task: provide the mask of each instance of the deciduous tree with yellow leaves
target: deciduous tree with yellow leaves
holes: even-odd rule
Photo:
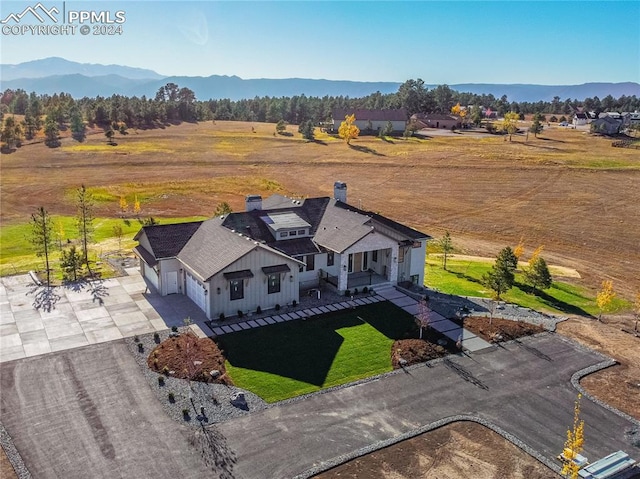
[[[512,135],[517,132],[518,128],[518,122],[521,116],[516,112],[511,111],[505,114],[501,124],[501,129],[509,134],[509,141],[512,142]]]
[[[359,128],[355,124],[356,119],[355,114],[345,115],[345,120],[341,123],[338,132],[339,136],[346,141],[349,145],[351,140],[357,138],[360,132]]]
[[[568,479],[577,479],[580,467],[574,460],[582,450],[584,443],[584,421],[580,419],[580,403],[581,395],[579,393],[574,405],[574,417],[572,429],[567,430],[567,438],[562,455],[564,463],[561,473]]]
[[[610,280],[604,280],[602,283],[602,287],[601,291],[597,293],[596,302],[598,307],[600,311],[600,313],[598,317],[598,321],[601,321],[602,315],[605,310],[609,307],[616,294],[613,290],[613,282]]]

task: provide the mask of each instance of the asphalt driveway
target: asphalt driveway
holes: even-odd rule
[[[9,433],[27,468],[34,478],[157,478],[192,478],[213,477],[196,451],[187,441],[194,431],[176,423],[168,417],[148,386],[137,365],[123,341],[116,341],[0,364],[0,420]]]
[[[224,453],[215,474],[207,468],[196,449],[188,445],[194,432],[169,419],[146,382],[123,340],[0,363],[0,420],[11,436],[28,469],[36,478],[137,477],[172,478],[176,477],[291,478],[337,458],[417,430],[434,421],[461,414],[472,415],[489,420],[552,460],[562,449],[567,427],[571,424],[576,393],[569,381],[574,372],[602,361],[602,356],[551,333],[493,350],[413,369],[408,373],[392,374],[369,382],[308,397],[211,427],[215,450]],[[584,399],[581,412],[585,423],[585,454],[593,460],[621,448],[634,458],[640,461],[640,450],[632,446],[624,433],[636,424]]]
[[[451,365],[441,364],[411,370],[409,374],[395,374],[375,381],[314,396],[297,402],[277,407],[217,426],[237,455],[236,478],[293,477],[332,459],[412,431],[439,419],[462,414],[478,416],[490,421],[518,438],[551,461],[562,450],[567,430],[573,419],[573,406],[577,393],[569,381],[574,372],[602,361],[602,357],[557,335],[546,334],[526,342],[524,346],[513,343],[504,348],[475,354],[467,358],[456,357]],[[584,398],[582,402],[582,417],[585,421],[585,455],[594,460],[619,449],[626,450],[635,460],[640,460],[640,450],[632,446],[625,434],[634,424]]]

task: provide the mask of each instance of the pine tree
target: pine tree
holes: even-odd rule
[[[548,289],[552,284],[552,278],[545,260],[539,256],[530,261],[528,266],[524,271],[525,281],[535,290],[541,290]]]
[[[532,124],[529,130],[530,132],[534,133],[534,135],[537,139],[537,134],[541,132],[543,129],[541,122],[542,117],[540,113],[535,113]]]
[[[507,291],[513,286],[515,278],[514,273],[517,266],[517,258],[510,247],[506,247],[499,252],[494,265],[493,265],[489,272],[485,273],[482,278],[482,284],[492,290],[496,299],[501,299],[501,295]]]
[[[71,246],[70,250],[63,250],[61,253],[61,257],[60,262],[65,280],[70,281],[77,281],[78,274],[81,270],[84,262],[84,256],[83,252],[77,250],[75,246]]]
[[[94,205],[91,193],[87,191],[83,184],[77,191],[76,204],[77,213],[76,218],[76,225],[78,233],[82,241],[83,249],[83,261],[89,271],[90,271],[90,267],[88,257],[88,244],[91,242],[94,230],[93,224],[94,218]]]
[[[50,275],[49,256],[54,244],[54,235],[51,218],[47,211],[41,206],[37,212],[31,215],[31,236],[30,240],[35,250],[37,256],[45,258],[46,278],[47,287],[50,287]]]
[[[54,117],[50,115],[46,117],[44,130],[45,134],[45,145],[51,148],[59,147],[61,143],[59,139],[59,129],[58,124]]]

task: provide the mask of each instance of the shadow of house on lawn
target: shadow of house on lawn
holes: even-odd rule
[[[300,321],[274,324],[270,326],[226,334],[218,339],[220,347],[230,364],[235,367],[266,372],[321,387],[325,382],[335,358],[345,339],[336,330],[363,324],[358,318],[343,315],[332,317],[320,320]]]

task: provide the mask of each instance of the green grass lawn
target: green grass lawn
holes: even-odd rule
[[[516,273],[516,282],[513,288],[502,296],[503,300],[536,310],[562,314],[572,314],[598,316],[599,312],[595,299],[595,294],[582,287],[564,282],[554,281],[551,288],[536,295],[530,294],[521,273]],[[447,263],[447,270],[442,269],[441,257],[428,257],[425,272],[425,281],[426,285],[445,293],[466,296],[491,297],[491,292],[481,284],[481,277],[493,266],[493,261],[465,260],[449,259]],[[631,303],[621,298],[615,297],[607,311],[608,313],[623,311],[631,308]]]
[[[24,273],[30,270],[44,270],[44,259],[36,256],[29,239],[31,234],[31,224],[27,222],[0,226],[0,276]],[[90,247],[90,254],[97,255],[103,252],[117,250],[120,246],[123,251],[129,251],[137,243],[132,239],[141,227],[141,223],[136,219],[106,218],[96,218],[93,224],[94,228],[93,243]],[[55,268],[59,259],[60,246],[64,248],[68,247],[67,241],[77,242],[78,236],[74,217],[52,215],[52,224],[55,241],[55,246],[50,258],[50,266]],[[159,220],[162,224],[200,220],[204,217],[185,217]],[[113,229],[115,225],[121,225],[123,233],[121,245],[119,245]]]
[[[385,302],[360,307],[356,309],[327,314],[312,320],[287,322],[224,335],[218,340],[227,359],[226,368],[235,385],[253,392],[268,402],[278,401],[379,374],[392,370],[391,349],[394,340],[417,336],[418,331],[412,316],[391,303]]]

